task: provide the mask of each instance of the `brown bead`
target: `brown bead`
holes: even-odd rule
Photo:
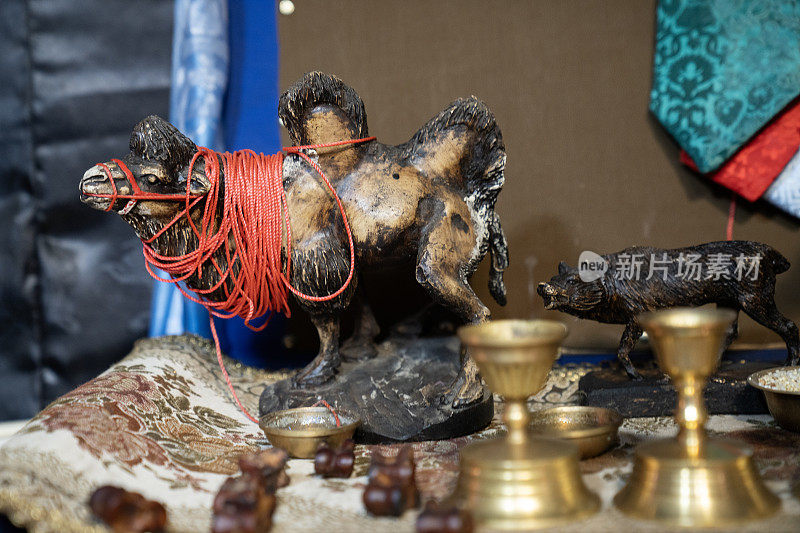
[[[368,486],[365,490],[362,498],[366,509],[373,515],[378,516],[401,516],[403,512],[407,509],[403,492],[400,487],[384,487]]]
[[[325,476],[330,472],[334,458],[334,452],[327,444],[323,443],[319,447],[315,455],[314,464],[315,474]]]
[[[288,485],[289,479],[284,469],[289,455],[283,450],[276,448],[272,448],[244,454],[238,458],[242,475],[227,478],[220,488],[213,502],[212,533],[260,533],[268,531],[271,527],[271,519],[275,509],[277,500],[274,494],[277,488]]]
[[[460,509],[454,506],[450,507],[443,507],[437,502],[433,501],[429,501],[423,511],[418,517],[416,523],[416,533],[472,533],[474,530],[474,523],[471,515],[468,511]]]
[[[268,493],[272,493],[278,488],[284,487],[289,484],[289,478],[285,471],[285,466],[289,456],[286,451],[279,448],[269,448],[253,453],[248,453],[244,454],[239,457],[239,465],[243,475],[248,475],[253,476],[260,481]]]
[[[353,471],[355,458],[352,452],[348,453],[340,453],[335,456],[334,463],[329,474],[329,477],[345,478],[349,478]]]
[[[166,509],[160,503],[145,499],[141,494],[130,492],[118,487],[107,485],[99,488],[90,496],[89,505],[94,515],[104,522],[115,532],[122,533],[159,532],[164,529],[167,519]]]
[[[363,501],[367,510],[372,514],[378,516],[399,516],[407,509],[417,507],[419,499],[414,477],[415,467],[411,447],[405,446],[400,451],[396,457],[388,457],[376,452],[373,456],[368,472],[368,485],[363,496]]]
[[[331,478],[347,478],[351,476],[353,469],[355,460],[354,449],[354,443],[351,438],[343,442],[341,447],[334,449],[330,448],[326,443],[321,444],[315,456],[314,466],[316,474]]]
[[[276,498],[274,494],[267,492],[260,479],[253,475],[245,474],[235,477],[230,477],[224,482],[216,496],[213,503],[212,533],[260,533],[268,531],[271,526],[271,518],[276,506]]]

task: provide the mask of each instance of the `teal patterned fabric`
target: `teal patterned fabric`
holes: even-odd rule
[[[650,108],[659,120],[696,163],[699,170],[704,173],[715,170],[784,107],[800,93],[800,0],[661,0],[658,5],[653,84]]]

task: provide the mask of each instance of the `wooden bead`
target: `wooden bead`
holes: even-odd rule
[[[400,516],[405,510],[417,507],[419,502],[418,492],[414,480],[415,467],[411,447],[404,446],[395,458],[387,457],[377,453],[373,455],[368,473],[368,484],[363,496],[363,501],[368,512],[377,516]]]
[[[241,475],[227,478],[220,488],[213,502],[212,533],[260,533],[268,531],[271,527],[271,520],[277,501],[274,493],[279,488],[289,484],[289,479],[284,469],[289,456],[283,449],[271,448],[252,453],[243,454],[239,459]]]
[[[454,506],[450,507],[442,507],[438,502],[430,501],[426,505],[424,510],[418,517],[416,523],[416,533],[472,533],[474,530],[474,523],[471,515],[468,511],[460,509]]]
[[[158,532],[162,531],[166,525],[167,517],[166,509],[160,503],[145,499],[141,494],[130,492],[118,487],[107,485],[99,488],[90,496],[89,505],[94,515],[104,522],[115,532],[123,533]]]
[[[213,503],[212,533],[260,533],[268,531],[271,526],[271,518],[276,506],[276,498],[274,493],[268,493],[259,479],[254,476],[245,474],[240,476],[230,477],[224,482],[216,496]]]
[[[354,451],[354,443],[351,439],[347,439],[340,447],[334,450],[325,443],[321,444],[316,454],[314,463],[315,473],[324,477],[333,478],[347,478],[351,476],[353,469],[355,460]]]
[[[243,475],[250,475],[260,480],[267,492],[272,493],[277,489],[288,485],[290,481],[289,477],[285,472],[285,466],[289,457],[287,452],[279,448],[268,448],[257,452],[244,454],[239,457],[239,463],[240,469]]]

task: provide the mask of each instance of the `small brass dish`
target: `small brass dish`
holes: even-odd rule
[[[288,409],[269,413],[261,417],[259,425],[273,446],[284,449],[292,457],[308,459],[313,458],[320,444],[325,442],[330,446],[335,448],[340,446],[346,440],[353,437],[354,432],[361,424],[361,420],[347,413],[337,411],[341,425],[337,427],[335,417],[328,408],[320,406]]]
[[[578,446],[580,459],[585,459],[599,455],[613,447],[618,441],[618,429],[622,422],[622,416],[617,412],[606,408],[586,406],[560,406],[532,413],[530,427],[533,433],[545,437],[569,441]]]
[[[787,391],[765,386],[761,384],[761,378],[767,374],[774,372],[780,372],[800,369],[800,366],[788,366],[765,369],[751,374],[748,378],[748,383],[752,386],[763,391],[765,396],[768,408],[771,414],[780,427],[789,431],[796,432],[800,432],[800,392],[794,391]]]

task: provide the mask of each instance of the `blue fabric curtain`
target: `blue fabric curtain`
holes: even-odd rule
[[[226,0],[176,0],[174,4],[174,18],[170,110],[170,121],[199,145],[218,150],[223,149],[222,108],[227,83],[228,61],[228,22]],[[175,286],[155,281],[150,326],[150,335],[155,336],[188,332],[210,337],[207,311],[203,307],[184,298]],[[158,272],[163,278],[168,276],[163,272]]]
[[[235,150],[247,148],[266,153],[273,153],[280,149],[277,115],[278,83],[278,48],[275,3],[260,0],[176,0],[173,48],[172,83],[170,120],[198,144],[218,150]],[[279,366],[283,365],[281,341],[284,324],[283,316],[274,316],[265,332],[255,334],[245,327],[241,319],[214,320],[222,348],[227,354],[247,364],[258,366]],[[185,332],[210,337],[207,311],[201,306],[185,299],[173,285],[156,282],[151,313],[150,335],[180,334]]]

